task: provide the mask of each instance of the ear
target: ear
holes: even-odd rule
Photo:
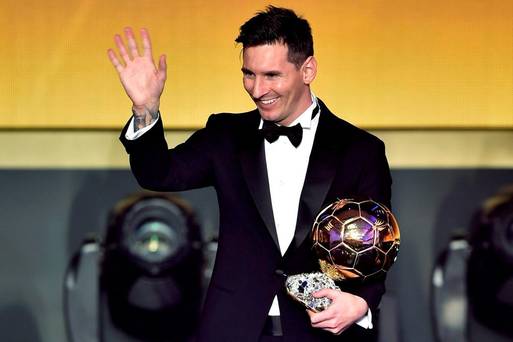
[[[317,64],[316,60],[314,56],[311,56],[306,59],[301,68],[302,72],[303,80],[306,85],[308,85],[312,83],[316,76],[317,70]]]

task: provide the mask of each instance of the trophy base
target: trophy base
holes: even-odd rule
[[[306,308],[315,312],[320,312],[326,309],[331,303],[331,299],[325,297],[317,298],[313,297],[312,293],[327,288],[340,290],[340,288],[336,285],[332,279],[325,274],[320,272],[315,273],[303,273],[287,277],[285,285],[288,294],[293,298],[304,305]]]

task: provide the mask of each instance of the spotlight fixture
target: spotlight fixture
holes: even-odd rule
[[[146,340],[159,341],[182,341],[192,334],[196,323],[202,296],[202,259],[200,230],[194,220],[191,209],[182,201],[175,197],[162,194],[144,193],[127,198],[111,211],[105,244],[105,252],[103,257],[100,286],[106,299],[108,310],[114,326],[129,334]]]
[[[186,204],[175,197],[167,197],[163,195],[144,194],[131,197],[124,201],[114,208],[110,216],[110,220],[105,242],[107,251],[106,258],[114,253],[125,260],[139,271],[148,276],[158,276],[165,273],[186,258],[190,257],[190,253],[202,247],[198,229],[192,216],[192,212]]]
[[[166,194],[144,192],[127,197],[114,206],[110,213],[104,242],[87,241],[72,259],[65,280],[65,309],[68,326],[68,335],[72,341],[91,340],[91,336],[98,336],[93,341],[186,341],[193,335],[203,295],[203,259],[201,234],[191,209],[182,199]]]
[[[513,326],[510,321],[513,316],[513,187],[508,187],[486,200],[472,218],[469,233],[464,236],[455,236],[444,251],[439,256],[432,274],[432,284],[431,303],[435,333],[438,341],[472,341],[473,334],[477,331],[484,336],[490,335],[502,335],[507,338],[513,337]]]
[[[467,281],[469,302],[471,311],[478,321],[489,328],[505,336],[513,337],[513,326],[510,321],[513,316],[513,187],[509,187],[487,200],[474,221],[469,240],[472,250],[468,260]]]

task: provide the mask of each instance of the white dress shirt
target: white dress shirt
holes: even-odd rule
[[[300,196],[303,187],[310,155],[316,130],[319,120],[320,112],[312,119],[312,113],[317,104],[316,98],[312,95],[312,103],[290,126],[300,123],[303,129],[303,136],[300,144],[297,148],[293,146],[287,136],[279,136],[278,140],[272,143],[265,140],[264,146],[273,215],[281,254],[284,255],[293,238],[296,227]],[[275,296],[269,312],[269,316],[279,316],[280,314],[277,296]],[[261,120],[260,129],[263,124],[263,120]]]

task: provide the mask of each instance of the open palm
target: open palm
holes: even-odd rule
[[[132,101],[135,110],[148,111],[151,113],[157,113],[158,109],[166,78],[166,63],[164,55],[160,56],[159,61],[158,70],[155,65],[152,54],[151,41],[148,33],[146,29],[141,29],[142,54],[139,53],[132,28],[124,28],[125,35],[128,47],[124,43],[120,35],[116,34],[114,40],[119,52],[120,60],[113,49],[108,49],[108,56],[119,75],[122,84],[127,94]]]

